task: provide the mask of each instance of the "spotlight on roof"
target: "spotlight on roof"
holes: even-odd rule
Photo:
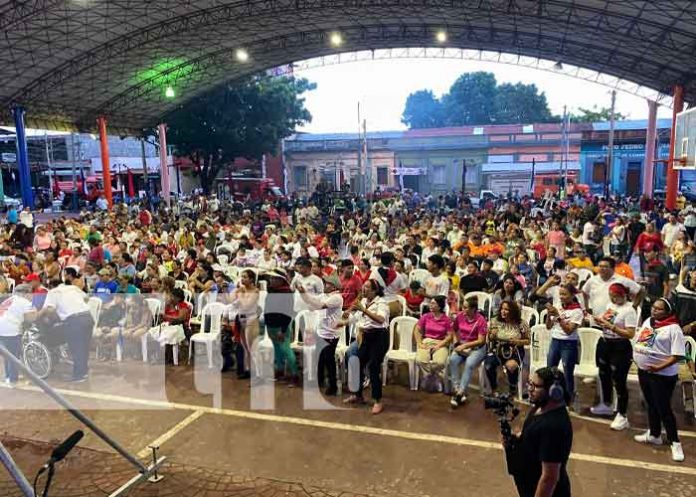
[[[342,35],[337,32],[335,32],[330,35],[330,44],[336,47],[342,45],[343,41]]]
[[[560,71],[563,70],[563,65],[561,61],[557,61],[554,66],[554,70]]]
[[[175,93],[174,89],[170,86],[166,86],[168,87],[165,90],[165,97],[168,98],[173,98],[175,97]]]
[[[243,49],[238,49],[236,52],[236,56],[237,60],[241,62],[245,62],[249,60],[249,55],[247,51]]]
[[[440,43],[445,43],[447,40],[447,34],[445,31],[441,30],[436,33],[436,40]]]

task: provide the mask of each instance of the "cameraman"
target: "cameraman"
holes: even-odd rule
[[[509,465],[509,472],[513,475],[520,497],[567,497],[571,496],[570,483],[566,468],[572,445],[573,433],[572,426],[566,406],[570,401],[570,395],[566,389],[564,375],[555,368],[540,368],[533,374],[528,385],[530,398],[533,407],[525,420],[521,433],[513,439],[514,447],[508,455]]]

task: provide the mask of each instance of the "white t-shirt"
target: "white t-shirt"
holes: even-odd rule
[[[20,335],[23,322],[24,322],[24,314],[32,311],[32,305],[30,301],[23,297],[15,295],[0,303],[0,336],[8,337],[12,337]]]
[[[85,302],[86,294],[74,285],[61,284],[47,293],[44,307],[54,307],[58,316],[62,321],[70,316],[86,312],[89,312],[89,305]]]
[[[557,308],[560,309],[562,306],[560,299],[560,285],[556,285],[546,290],[545,296],[552,299],[552,305]],[[578,300],[579,305],[580,303],[581,308],[585,309],[585,305],[579,293],[577,294]]]
[[[609,304],[606,310],[602,315],[602,317],[618,327],[623,328],[635,328],[637,325],[638,316],[636,311],[630,302],[627,302],[620,306],[613,303]],[[605,329],[604,328],[603,333],[605,339],[624,339],[612,331]]]
[[[448,296],[450,284],[449,280],[446,274],[442,273],[439,276],[435,277],[431,275],[425,281],[423,285],[424,286],[426,295],[435,296]],[[423,304],[427,304],[430,302],[430,298],[426,297]]]
[[[685,231],[684,225],[677,223],[674,224],[670,223],[666,223],[663,227],[661,233],[663,237],[663,241],[665,246],[671,248],[676,240],[679,233]]]
[[[582,239],[582,245],[596,245],[592,238],[595,228],[594,224],[588,221],[584,224],[583,228]]]
[[[683,332],[681,328],[678,324],[671,324],[655,329],[651,325],[651,318],[648,318],[636,333],[632,341],[633,347],[633,358],[639,369],[645,370],[648,366],[652,366],[661,363],[671,356],[685,356],[685,341]],[[677,375],[678,371],[678,363],[676,363],[655,373],[660,375],[669,376]]]
[[[406,276],[398,273],[396,277],[384,290],[384,300],[388,302],[392,302],[396,300],[396,297],[408,288],[408,281]]]
[[[324,293],[324,285],[322,280],[317,276],[311,273],[309,276],[305,277],[297,273],[293,279],[291,285],[294,290],[301,285],[307,292],[316,296]],[[295,292],[294,299],[294,309],[297,313],[303,310],[309,310],[309,306],[304,301],[298,292]]]
[[[561,309],[559,311],[559,319],[556,321],[551,329],[551,335],[553,339],[566,340],[580,340],[576,330],[572,334],[568,334],[560,327],[560,322],[569,322],[581,326],[584,318],[584,312],[581,308],[569,309]]]
[[[634,281],[620,275],[614,274],[610,279],[606,281],[602,279],[600,275],[595,275],[589,278],[585,283],[582,289],[584,294],[588,296],[589,309],[591,309],[593,315],[602,315],[606,310],[610,302],[609,291],[609,287],[615,283],[619,283],[628,289],[630,294],[633,296],[640,292],[641,286]]]
[[[310,296],[311,301],[308,305],[312,311],[315,322],[317,335],[326,339],[334,339],[338,337],[341,329],[336,326],[342,315],[343,297],[338,291],[330,294],[323,294],[315,296]]]

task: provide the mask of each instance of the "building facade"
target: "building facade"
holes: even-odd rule
[[[514,192],[539,195],[548,190],[557,191],[562,182],[587,184],[594,193],[603,193],[607,181],[613,194],[635,194],[641,192],[647,121],[619,121],[615,125],[614,152],[611,168],[606,169],[609,132],[609,123],[571,123],[566,130],[561,123],[476,126],[367,133],[367,160],[363,162],[364,148],[358,134],[299,134],[285,140],[283,159],[288,191],[309,195],[321,182],[336,186],[349,180],[352,191],[362,192],[360,181],[364,176],[371,192],[377,187],[401,187],[427,194],[438,195],[463,188],[472,193],[485,189],[500,193]],[[669,152],[670,120],[658,120],[657,160],[666,159]],[[664,163],[656,162],[654,190],[664,188],[666,173]]]

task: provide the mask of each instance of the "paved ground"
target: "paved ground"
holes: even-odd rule
[[[197,381],[191,367],[155,368],[132,362],[94,365],[91,382],[71,387],[59,381],[53,382],[105,430],[144,461],[149,460],[148,444],[157,443],[169,461],[162,471],[166,478],[158,484],[143,483],[130,494],[137,496],[193,496],[358,495],[451,496],[480,491],[491,497],[514,495],[514,489],[505,472],[494,415],[484,410],[475,394],[467,405],[452,412],[444,395],[410,391],[401,385],[389,385],[385,391],[387,409],[382,416],[372,417],[366,408],[343,409],[338,399],[332,400],[337,410],[303,409],[302,391],[277,382],[273,411],[249,410],[250,389],[247,382],[225,377],[221,384],[222,405],[215,407],[211,395],[202,395],[193,388]],[[605,420],[574,417],[575,441],[570,471],[575,496],[675,496],[696,495],[696,435],[692,425],[679,415],[687,461],[680,465],[671,462],[667,447],[650,448],[637,445],[631,439],[636,432],[611,433]],[[56,442],[82,426],[61,410],[45,410],[51,404],[39,402],[45,396],[29,387],[13,390],[0,390],[0,405],[24,408],[0,411],[0,436],[27,475],[33,475]],[[58,467],[54,496],[106,496],[136,473],[93,434],[87,434],[76,451]],[[634,385],[631,422],[638,427],[645,426]],[[0,495],[18,495],[4,472],[0,471]],[[582,385],[581,410],[592,402],[593,387]],[[682,404],[675,395],[675,406]]]

